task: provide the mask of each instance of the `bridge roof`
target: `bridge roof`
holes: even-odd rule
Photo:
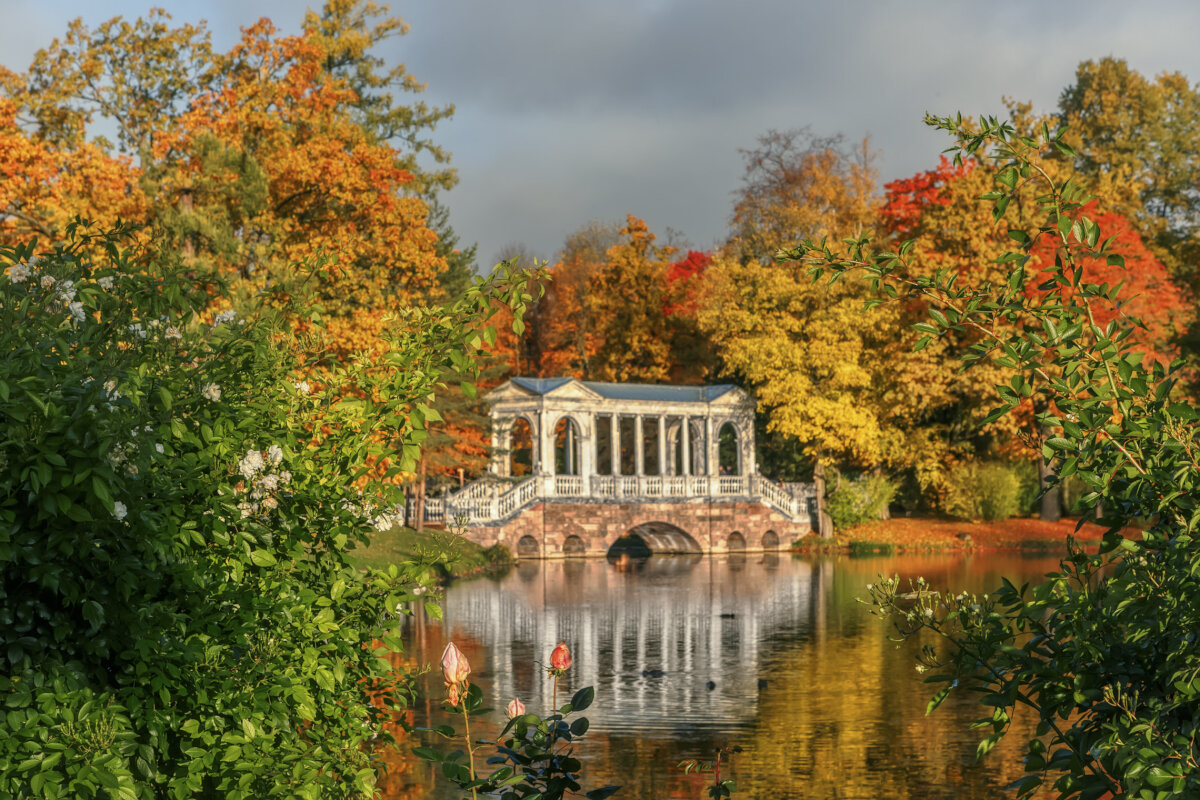
[[[576,382],[604,399],[678,403],[708,403],[736,389],[732,384],[697,386],[581,381],[570,377],[547,378],[513,377],[510,382],[539,395],[547,395],[567,384]]]

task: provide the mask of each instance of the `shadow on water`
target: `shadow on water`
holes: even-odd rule
[[[489,705],[500,708],[517,696],[532,710],[545,712],[553,703],[543,667],[555,643],[566,640],[575,655],[566,690],[595,686],[597,703],[587,712],[592,728],[577,748],[589,787],[618,782],[626,787],[617,798],[690,798],[703,796],[701,784],[675,768],[681,759],[710,757],[715,747],[733,743],[745,748],[732,767],[741,795],[748,798],[867,798],[983,800],[1003,796],[1002,788],[1023,774],[1017,740],[1027,727],[1019,717],[1010,736],[983,763],[974,763],[975,736],[967,727],[979,714],[974,698],[952,696],[932,717],[923,714],[929,693],[913,669],[917,642],[898,647],[887,639],[890,629],[858,601],[878,575],[923,576],[937,587],[981,593],[998,587],[1002,575],[1016,581],[1035,579],[1057,566],[1057,558],[1015,554],[885,555],[869,558],[791,556],[785,553],[737,553],[726,556],[617,554],[609,558],[521,562],[504,580],[455,583],[447,591],[442,622],[418,617],[409,628],[410,653],[415,662],[436,663],[448,637],[466,651]],[[420,680],[426,698],[413,712],[417,725],[449,723],[437,706],[443,691],[436,669]],[[405,785],[432,799],[455,797],[425,766],[409,768]],[[482,738],[495,734],[498,717],[480,722]],[[388,787],[385,798],[406,796]]]

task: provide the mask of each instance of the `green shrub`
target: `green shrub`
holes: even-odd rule
[[[830,482],[836,487],[828,496],[827,501],[829,513],[836,529],[841,530],[870,521],[882,519],[898,488],[898,483],[882,475],[870,475],[852,481],[844,477],[835,478]]]
[[[1017,476],[1009,465],[993,462],[967,462],[950,469],[947,476],[944,509],[947,514],[959,519],[993,521],[1006,519],[1020,513],[1021,486]]]
[[[382,656],[401,645],[397,609],[418,601],[419,564],[362,574],[348,560],[348,550],[372,534],[372,505],[356,483],[388,441],[398,442],[410,463],[423,427],[420,406],[450,362],[468,360],[466,309],[420,319],[384,362],[353,370],[329,362],[311,387],[280,353],[292,336],[282,322],[207,317],[217,285],[123,249],[124,233],[87,236],[71,225],[68,245],[35,255],[34,244],[0,249],[0,503],[0,692],[8,713],[0,741],[0,797],[358,797],[371,795],[376,773],[368,747],[407,699],[406,682]],[[332,389],[347,382],[384,401],[355,400]]]
[[[1024,515],[1037,511],[1041,492],[1041,485],[1039,471],[1036,464],[1029,460],[1012,461],[1009,466],[1018,482],[1018,493],[1017,498],[1018,514]]]

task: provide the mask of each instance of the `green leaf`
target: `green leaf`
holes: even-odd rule
[[[949,684],[936,692],[927,704],[925,712],[927,716],[933,712],[949,695],[953,688],[953,684]]]
[[[574,711],[582,711],[591,705],[594,699],[595,693],[593,687],[589,686],[579,689],[573,696],[570,703]]]
[[[92,474],[92,484],[93,492],[109,512],[112,513],[115,507],[114,501],[107,484],[99,475]]]
[[[250,560],[255,566],[262,567],[267,567],[274,566],[277,562],[275,556],[267,550],[257,549],[250,552]]]

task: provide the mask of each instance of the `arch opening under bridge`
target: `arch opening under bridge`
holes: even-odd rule
[[[666,522],[647,522],[635,526],[613,542],[608,551],[608,557],[614,557],[625,554],[635,557],[656,554],[683,554],[703,552],[703,547],[689,534],[681,528]]]

